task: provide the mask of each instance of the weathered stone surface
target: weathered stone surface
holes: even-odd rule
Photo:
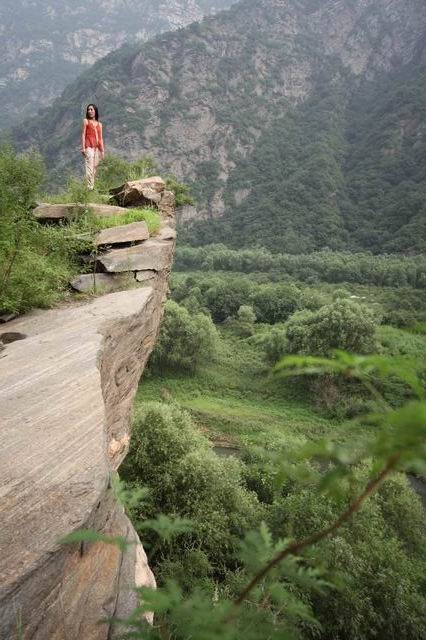
[[[81,210],[82,206],[75,203],[61,204],[56,204],[40,203],[33,211],[33,215],[40,220],[60,220],[69,219],[74,216],[78,216],[79,210]],[[95,215],[99,217],[109,217],[119,215],[125,215],[129,212],[121,207],[104,204],[90,204],[88,206]]]
[[[8,312],[0,312],[0,323],[5,323],[10,321],[16,318],[16,314]]]
[[[95,238],[95,244],[98,246],[109,244],[116,244],[138,242],[149,239],[149,231],[146,222],[142,221],[102,230]]]
[[[147,270],[162,271],[170,267],[173,250],[173,243],[170,241],[164,241],[151,239],[132,247],[120,249],[113,249],[98,257],[98,261],[102,264],[106,271],[114,273],[128,271],[140,271]]]
[[[157,273],[156,271],[150,270],[146,270],[144,271],[140,271],[136,272],[136,280],[139,282],[146,282],[151,280],[156,277]]]
[[[118,187],[110,190],[111,197],[118,204],[125,207],[154,205],[158,206],[162,198],[162,194],[165,189],[165,182],[158,176],[134,181],[129,181]]]
[[[163,215],[164,216],[170,219],[169,224],[174,227],[175,221],[174,217],[175,213],[176,199],[174,193],[170,191],[164,191],[158,208]],[[173,218],[173,223],[171,222]]]
[[[176,230],[171,227],[166,223],[161,227],[159,233],[154,237],[158,240],[168,240],[175,239],[176,237]]]
[[[102,273],[90,274],[81,274],[76,276],[70,281],[70,285],[77,291],[84,293],[108,293],[130,287],[135,281],[134,275],[131,271],[130,273],[110,274]]]
[[[34,313],[11,322],[7,330],[27,337],[5,345],[0,357],[0,402],[2,425],[0,436],[0,519],[2,523],[0,541],[0,639],[9,640],[16,634],[17,620],[22,619],[25,640],[106,640],[114,636],[108,624],[96,624],[101,618],[124,615],[135,605],[134,580],[152,585],[153,581],[142,548],[132,545],[125,556],[114,546],[101,544],[61,545],[57,541],[72,530],[89,527],[109,535],[136,536],[110,488],[111,472],[118,467],[126,452],[130,412],[139,377],[155,341],[167,284],[166,276],[155,280],[155,286],[109,294],[88,304]]]

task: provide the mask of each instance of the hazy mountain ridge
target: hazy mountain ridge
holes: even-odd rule
[[[353,169],[357,153],[364,161],[366,150],[398,160],[398,153],[388,156],[389,141],[400,128],[400,116],[392,105],[393,83],[388,86],[389,104],[380,106],[391,118],[368,114],[376,105],[372,98],[355,112],[353,106],[359,88],[386,84],[386,77],[403,69],[397,82],[405,82],[415,68],[422,70],[425,64],[426,6],[417,0],[247,0],[218,15],[174,33],[165,34],[138,48],[118,51],[100,62],[66,90],[56,108],[15,132],[23,146],[35,145],[52,161],[69,164],[71,156],[77,164],[78,157],[69,151],[77,148],[81,104],[93,91],[102,106],[109,150],[133,158],[145,153],[152,154],[164,170],[170,170],[181,178],[193,180],[203,216],[226,216],[206,232],[204,226],[198,241],[219,240],[248,244],[263,244],[277,250],[310,250],[323,247],[370,246],[360,233],[353,234],[354,223],[367,222],[365,237],[374,226],[375,206],[369,195],[368,210],[353,217],[353,205],[361,191],[346,183],[348,178],[360,182]],[[410,147],[418,140],[417,160],[426,166],[426,150],[423,144],[425,115],[421,103],[408,102],[409,120],[414,123],[405,139],[403,166],[412,161]],[[380,212],[380,225],[385,227],[389,205],[385,201]],[[375,122],[379,131],[370,147],[368,129]],[[376,175],[366,190],[387,187]],[[426,80],[421,71],[417,73],[420,94]],[[375,251],[383,248],[380,238],[371,245]],[[411,215],[407,214],[401,224],[410,224]],[[357,207],[363,207],[366,201],[359,197]],[[394,221],[391,232],[398,232],[398,223]],[[383,122],[387,132],[379,132]],[[403,250],[411,250],[410,240]]]
[[[147,39],[160,32],[178,28],[200,19],[207,13],[229,7],[233,0],[96,0],[90,3],[53,0],[46,2],[39,0],[3,0],[0,6],[0,45],[3,56],[0,66],[0,102],[3,112],[0,128],[10,126],[36,113],[39,108],[49,106],[68,83],[75,79],[85,68],[127,42]]]

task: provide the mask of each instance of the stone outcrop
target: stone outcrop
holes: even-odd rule
[[[154,586],[155,582],[138,537],[114,495],[112,478],[126,454],[129,442],[129,423],[132,404],[140,376],[154,344],[166,296],[175,240],[168,230],[174,226],[173,214],[162,211],[164,232],[170,239],[148,239],[135,246],[111,251],[104,255],[134,252],[135,268],[117,273],[95,273],[101,292],[118,287],[127,289],[98,297],[89,303],[77,304],[47,311],[36,311],[0,327],[0,408],[2,423],[0,434],[0,519],[2,523],[0,539],[0,640],[110,640],[118,636],[111,623],[97,624],[101,619],[127,616],[137,604],[134,586]],[[124,554],[116,546],[99,543],[64,545],[58,541],[65,535],[77,529],[93,529],[103,534],[125,537],[133,543]],[[93,274],[85,274],[72,284],[93,291]]]
[[[76,203],[56,204],[40,203],[33,211],[33,215],[40,220],[53,221],[68,220],[78,215],[80,210],[85,206]],[[91,203],[88,206],[95,216],[102,217],[107,217],[125,215],[129,212],[123,207]]]
[[[162,271],[170,263],[171,259],[172,246],[169,241],[160,241],[155,239],[151,239],[139,245],[120,249],[113,249],[99,256],[98,261],[108,272],[117,273],[129,271],[141,271],[147,269],[151,269],[155,271]]]
[[[94,239],[95,244],[98,246],[114,244],[131,243],[140,242],[149,238],[149,234],[147,224],[142,221],[107,229],[105,229],[98,233]]]
[[[125,207],[130,207],[159,205],[161,201],[166,185],[162,178],[156,176],[150,178],[137,180],[133,181],[129,181],[117,188],[111,189],[110,193],[113,201],[119,205]]]
[[[108,293],[124,289],[131,288],[135,283],[135,277],[133,273],[108,274],[109,273],[91,273],[89,274],[82,274],[74,277],[70,282],[71,287],[75,290],[81,293]]]

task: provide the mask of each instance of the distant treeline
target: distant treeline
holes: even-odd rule
[[[274,254],[264,249],[251,249],[237,250],[229,249],[222,245],[211,245],[197,248],[179,247],[176,253],[175,270],[213,270],[245,273],[278,271],[298,280],[313,284],[317,282],[340,283],[344,282],[379,286],[400,287],[411,287],[426,290],[426,256],[373,255],[366,253],[353,253],[325,251],[302,255]]]

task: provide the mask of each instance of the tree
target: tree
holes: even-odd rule
[[[377,324],[372,310],[351,300],[345,299],[339,299],[334,302],[321,308],[317,311],[310,311],[304,310],[296,313],[288,320],[287,327],[288,353],[307,355],[327,355],[336,349],[346,350],[350,352],[364,354],[372,352],[375,346],[375,333]]]
[[[286,320],[299,307],[300,293],[299,289],[295,285],[285,283],[277,285],[266,285],[259,288],[252,297],[252,303],[259,322],[264,322],[272,324]]]
[[[202,362],[213,357],[216,349],[217,341],[217,332],[210,318],[201,312],[191,315],[187,309],[170,300],[166,303],[165,312],[159,336],[150,360],[150,366],[161,374],[168,369],[189,371],[193,373]]]

